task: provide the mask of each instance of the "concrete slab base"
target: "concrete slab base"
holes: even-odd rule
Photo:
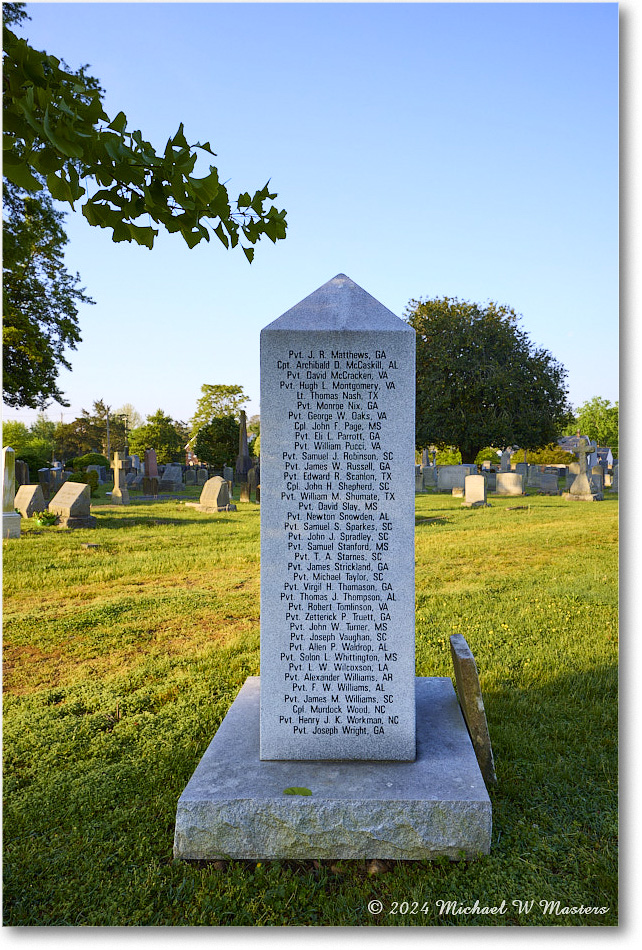
[[[178,802],[173,856],[186,860],[237,859],[359,859],[366,858],[424,860],[443,855],[452,859],[473,858],[489,853],[492,821],[491,804],[450,678],[416,678],[417,757],[414,762],[376,761],[260,761],[259,756],[259,717],[260,677],[249,677],[239,693]],[[284,794],[285,788],[309,789],[310,795]]]

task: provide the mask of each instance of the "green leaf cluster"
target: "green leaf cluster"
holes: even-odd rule
[[[548,351],[533,346],[518,324],[519,317],[512,308],[491,302],[483,305],[446,297],[410,301],[405,313],[406,320],[416,331],[417,354],[416,361],[416,446],[458,447],[464,462],[474,462],[480,450],[489,445],[500,447],[517,445],[527,448],[537,448],[553,441],[566,423],[570,413],[565,382],[566,370]]]
[[[156,151],[139,130],[128,130],[126,115],[121,111],[111,120],[103,108],[103,92],[97,80],[87,75],[84,67],[74,72],[54,56],[35,49],[9,29],[10,17],[3,17],[4,83],[3,139],[4,175],[14,186],[29,191],[48,190],[52,197],[73,206],[82,199],[81,210],[90,225],[111,229],[114,242],[133,242],[152,249],[160,224],[172,233],[179,232],[190,248],[214,233],[226,248],[240,246],[251,263],[256,242],[266,235],[273,243],[286,237],[286,212],[268,203],[277,197],[268,184],[251,195],[244,191],[233,203],[213,164],[203,178],[193,175],[200,154],[215,155],[208,142],[188,144],[182,123],[162,151]]]
[[[573,423],[568,428],[565,434],[572,435],[579,429],[581,434],[596,442],[599,447],[610,447],[614,458],[618,458],[619,446],[619,402],[612,403],[603,397],[596,396],[584,402],[576,411]]]
[[[161,464],[172,462],[184,462],[185,456],[184,448],[188,438],[188,431],[186,426],[181,422],[174,420],[159,408],[155,413],[148,415],[145,424],[132,430],[129,434],[129,450],[131,454],[138,454],[142,459],[147,448],[155,448],[157,461]]]
[[[232,415],[238,419],[241,409],[248,399],[241,386],[222,384],[203,384],[194,415],[190,421],[190,435],[195,436],[201,427],[207,424],[217,417]]]
[[[233,466],[238,453],[240,425],[233,414],[213,417],[210,422],[199,429],[193,443],[194,452],[199,460],[217,469],[222,469],[224,465],[229,464]]]
[[[44,408],[52,398],[63,405],[68,405],[58,385],[58,374],[61,367],[71,368],[67,352],[76,348],[81,339],[78,323],[78,308],[80,304],[94,304],[79,285],[80,277],[67,272],[64,261],[64,249],[68,239],[62,227],[63,214],[54,209],[51,198],[45,192],[35,195],[26,193],[10,182],[5,182],[3,194],[3,394],[6,405],[16,407]]]

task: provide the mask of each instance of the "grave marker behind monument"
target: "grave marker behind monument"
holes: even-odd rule
[[[3,515],[2,538],[19,538],[21,534],[21,515],[15,511],[15,449],[6,446],[3,450]]]
[[[262,506],[261,511],[261,759],[415,759],[414,580],[414,330],[345,276],[340,274],[264,329],[261,335]]]

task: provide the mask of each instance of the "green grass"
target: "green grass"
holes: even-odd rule
[[[617,498],[609,494],[601,504],[568,503],[555,497],[493,498],[491,508],[470,510],[450,496],[427,494],[416,497],[417,675],[452,675],[448,636],[463,632],[477,659],[499,782],[492,791],[493,831],[491,854],[473,862],[390,862],[388,872],[370,876],[366,862],[231,862],[225,866],[173,863],[173,829],[177,799],[247,676],[259,674],[259,508],[240,504],[236,513],[208,515],[172,501],[96,507],[97,530],[61,531],[24,522],[21,540],[4,541],[4,925],[347,926],[614,926],[617,922]],[[507,903],[501,916],[438,915],[439,899],[471,904],[492,907]],[[561,906],[606,906],[602,916],[542,915],[540,900],[559,900]],[[536,901],[531,913],[519,915],[512,901]],[[376,898],[385,906],[381,915],[369,915],[366,904]],[[389,913],[405,900],[409,913]]]

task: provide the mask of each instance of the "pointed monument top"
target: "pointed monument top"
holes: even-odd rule
[[[267,326],[263,330],[354,331],[371,330],[413,332],[412,328],[344,274],[338,274]]]

